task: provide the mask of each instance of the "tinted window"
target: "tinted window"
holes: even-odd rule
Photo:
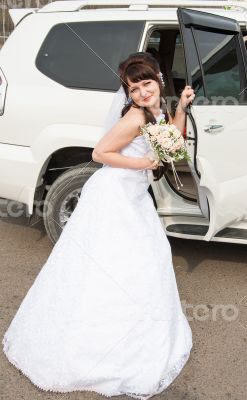
[[[161,33],[158,31],[153,31],[151,35],[148,42],[148,49],[155,49],[155,51],[159,52],[160,46],[161,37]]]
[[[105,90],[117,90],[119,87],[119,79],[117,75],[117,71],[119,62],[125,59],[129,54],[138,50],[139,41],[143,30],[143,22],[136,21],[120,22],[86,22],[63,24],[59,24],[53,27],[47,36],[38,54],[36,61],[36,65],[39,70],[46,75],[57,82],[69,87]]]
[[[183,47],[181,40],[181,36],[179,33],[176,38],[176,42],[175,46],[173,62],[172,68],[172,72],[173,78],[178,79],[184,79],[186,78],[186,74],[184,58]]]
[[[238,52],[239,46],[236,35],[227,34],[216,32],[208,32],[201,30],[195,30],[194,32],[197,48],[201,63],[200,67],[196,51],[190,53],[194,61],[194,69],[191,69],[193,86],[196,90],[197,95],[204,95],[214,104],[237,104],[237,102],[244,100],[240,95],[246,84],[244,69],[242,58]],[[234,103],[234,98],[237,101]]]

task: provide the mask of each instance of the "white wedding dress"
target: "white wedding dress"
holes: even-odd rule
[[[148,191],[149,184],[147,170],[124,169],[105,165],[91,176],[82,189],[81,196],[75,209],[47,260],[24,299],[3,338],[4,351],[9,361],[31,380],[38,387],[44,390],[57,392],[92,391],[108,396],[125,394],[137,399],[147,399],[163,391],[179,374],[189,357],[192,346],[192,336],[191,329],[182,309],[172,262],[171,248]],[[150,150],[143,136],[138,136],[120,152],[124,155],[141,158]]]

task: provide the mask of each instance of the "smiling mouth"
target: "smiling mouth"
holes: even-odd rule
[[[153,96],[151,95],[143,99],[143,101],[147,101],[148,100]]]

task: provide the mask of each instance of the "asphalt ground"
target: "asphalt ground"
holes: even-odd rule
[[[181,302],[193,332],[193,347],[189,360],[179,375],[167,389],[160,395],[155,396],[156,399],[173,400],[246,400],[247,396],[247,285],[247,246],[241,245],[185,240],[169,238],[172,247],[173,263]],[[9,325],[26,293],[48,257],[53,247],[46,235],[42,221],[38,221],[31,227],[27,225],[28,220],[24,214],[17,218],[5,216],[3,212],[0,221],[0,334],[1,338]],[[43,391],[37,388],[15,368],[8,362],[4,354],[0,350],[0,400],[37,400],[61,400],[102,399],[107,397],[91,392],[79,392],[60,394]],[[1,211],[6,211],[6,204],[0,207]],[[119,399],[127,399],[127,396],[115,396]]]

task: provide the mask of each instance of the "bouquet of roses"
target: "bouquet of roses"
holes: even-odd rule
[[[159,123],[154,124],[150,123],[147,124],[142,127],[141,130],[147,142],[150,146],[154,155],[155,159],[165,162],[171,163],[172,168],[176,184],[179,190],[179,184],[183,186],[178,176],[175,167],[173,163],[184,159],[188,161],[191,160],[186,147],[185,141],[180,131],[175,125],[166,123],[163,118]]]

